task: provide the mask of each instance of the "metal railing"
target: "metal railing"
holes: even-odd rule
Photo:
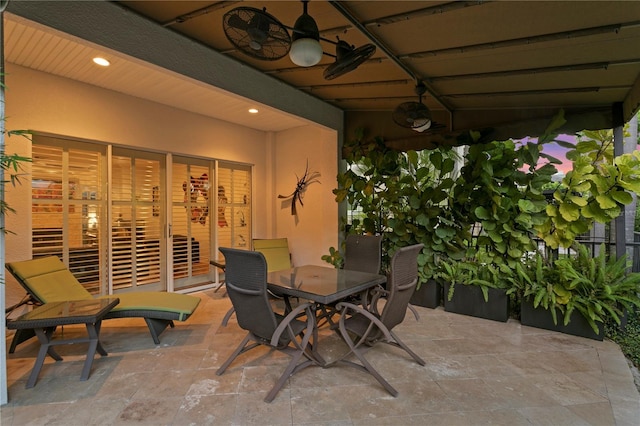
[[[603,247],[607,252],[607,256],[615,254],[615,241],[612,241],[608,238],[596,238],[590,236],[586,237],[577,237],[575,241],[586,247],[590,254],[593,256],[599,255],[599,250]],[[631,268],[631,272],[640,272],[640,232],[634,232],[634,241],[625,243],[627,255]],[[550,254],[555,260],[563,255],[568,255],[575,254],[575,250],[570,248],[562,249],[547,249],[545,242],[542,240],[536,240],[538,245],[538,250],[542,253]]]

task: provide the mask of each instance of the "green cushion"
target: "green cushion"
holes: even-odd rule
[[[26,279],[46,273],[57,271],[66,270],[67,268],[59,258],[55,256],[49,256],[30,260],[7,263],[7,265],[14,274],[21,279]]]
[[[69,270],[63,270],[32,277],[25,280],[32,292],[44,303],[72,300],[92,299],[93,297],[82,285],[78,283],[76,279]]]
[[[180,315],[179,320],[184,320],[193,313],[200,301],[200,298],[193,296],[175,293],[159,292],[137,292],[131,293],[116,294],[111,296],[101,296],[102,298],[111,297],[119,297],[120,303],[112,309],[113,312],[131,310],[145,310],[169,312],[173,312]]]
[[[72,300],[90,299],[94,297],[82,286],[59,258],[52,256],[27,261],[15,262],[8,264],[10,271],[21,281],[23,286],[27,286],[32,293],[43,303]]]
[[[253,240],[254,250],[260,252],[264,255],[267,265],[268,272],[287,269],[291,268],[291,258],[287,238],[279,238],[275,239],[257,239]]]

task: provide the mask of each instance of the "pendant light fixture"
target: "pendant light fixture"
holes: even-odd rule
[[[298,66],[307,67],[313,66],[319,63],[322,58],[323,50],[320,42],[319,31],[316,22],[307,12],[307,5],[308,1],[303,1],[303,13],[295,22],[292,34],[292,40],[293,40],[289,54],[291,61]]]
[[[354,70],[363,63],[375,53],[376,47],[372,44],[367,44],[357,48],[338,38],[337,42],[321,37],[316,21],[307,12],[308,0],[301,0],[303,4],[303,13],[298,18],[293,27],[286,26],[263,8],[262,10],[251,7],[236,7],[223,15],[223,28],[226,36],[233,46],[246,55],[260,60],[277,61],[288,55],[294,64],[301,67],[311,67],[317,65],[324,55],[335,58],[334,62],[325,69],[324,74],[325,79],[331,80],[350,72]],[[335,46],[336,55],[325,53],[320,42],[329,43]]]

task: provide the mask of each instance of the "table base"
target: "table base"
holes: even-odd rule
[[[34,387],[42,367],[47,354],[57,361],[62,361],[63,359],[53,348],[53,346],[78,343],[89,343],[86,357],[80,379],[82,382],[88,379],[96,351],[102,356],[107,356],[107,352],[103,347],[98,338],[101,324],[101,321],[94,324],[86,323],[87,337],[83,337],[71,339],[67,339],[53,340],[53,335],[56,327],[42,328],[33,329],[41,345],[33,368],[26,385],[26,389]]]

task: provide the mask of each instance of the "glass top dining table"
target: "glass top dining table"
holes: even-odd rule
[[[268,287],[273,292],[287,296],[308,299],[320,304],[326,305],[334,303],[347,297],[361,293],[371,288],[386,282],[386,277],[382,275],[313,265],[306,265],[289,269],[270,272],[267,277]]]

